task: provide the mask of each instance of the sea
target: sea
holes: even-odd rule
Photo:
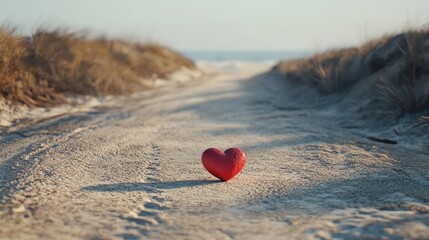
[[[313,53],[309,51],[181,51],[181,53],[194,61],[199,67],[204,68],[216,69],[222,71],[234,71],[244,66],[248,66],[250,64],[257,64],[260,66],[264,66],[268,68],[271,68],[281,60],[294,59],[310,56]]]
[[[194,50],[192,51],[181,51],[184,55],[196,62],[206,61],[215,62],[230,62],[234,61],[255,62],[266,62],[271,61],[275,62],[281,60],[300,58],[308,56],[314,52],[308,51],[208,51]]]

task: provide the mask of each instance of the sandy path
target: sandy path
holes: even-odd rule
[[[221,73],[204,81],[190,83],[187,87],[146,93],[127,99],[119,99],[93,112],[65,116],[30,127],[0,139],[0,187],[1,208],[0,239],[140,239],[328,239],[379,238],[385,236],[391,239],[414,238],[423,239],[429,235],[429,166],[427,153],[405,145],[387,145],[369,141],[356,131],[352,133],[339,128],[328,114],[289,105],[283,92],[288,88],[270,75],[251,77],[267,69],[262,65],[244,65],[235,70],[223,69]],[[200,155],[207,147],[239,147],[245,150],[248,160],[243,172],[230,182],[224,183],[217,181],[204,170],[200,162]]]

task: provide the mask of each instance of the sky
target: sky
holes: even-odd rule
[[[65,26],[72,30],[87,30],[95,35],[104,34],[108,36],[143,41],[155,41],[180,50],[251,50],[255,51],[276,50],[301,51],[358,45],[372,38],[378,37],[385,33],[401,31],[408,25],[419,26],[429,23],[429,0],[67,0],[0,0],[0,22],[16,26],[22,34],[30,34],[39,26],[54,27]]]

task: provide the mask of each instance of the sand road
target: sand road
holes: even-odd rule
[[[0,239],[355,239],[367,238],[372,239],[429,239],[429,152],[403,144],[391,145],[371,141],[358,131],[340,128],[331,113],[308,108],[304,102],[288,97],[288,88],[283,82],[268,74],[257,75],[268,69],[268,65],[242,64],[232,68],[219,68],[217,73],[203,80],[189,82],[184,86],[151,91],[126,98],[117,98],[88,112],[76,113],[45,121],[2,135],[0,141]],[[247,163],[240,175],[226,183],[217,181],[203,169],[200,158],[203,151],[210,147],[227,148],[240,146],[247,154]]]

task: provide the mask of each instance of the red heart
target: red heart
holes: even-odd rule
[[[203,152],[202,157],[202,163],[206,170],[214,176],[218,178],[223,181],[227,181],[231,179],[237,175],[241,171],[244,166],[246,161],[246,157],[244,153],[241,149],[237,148],[233,148],[227,149],[224,153],[220,149],[214,148],[209,148]]]

